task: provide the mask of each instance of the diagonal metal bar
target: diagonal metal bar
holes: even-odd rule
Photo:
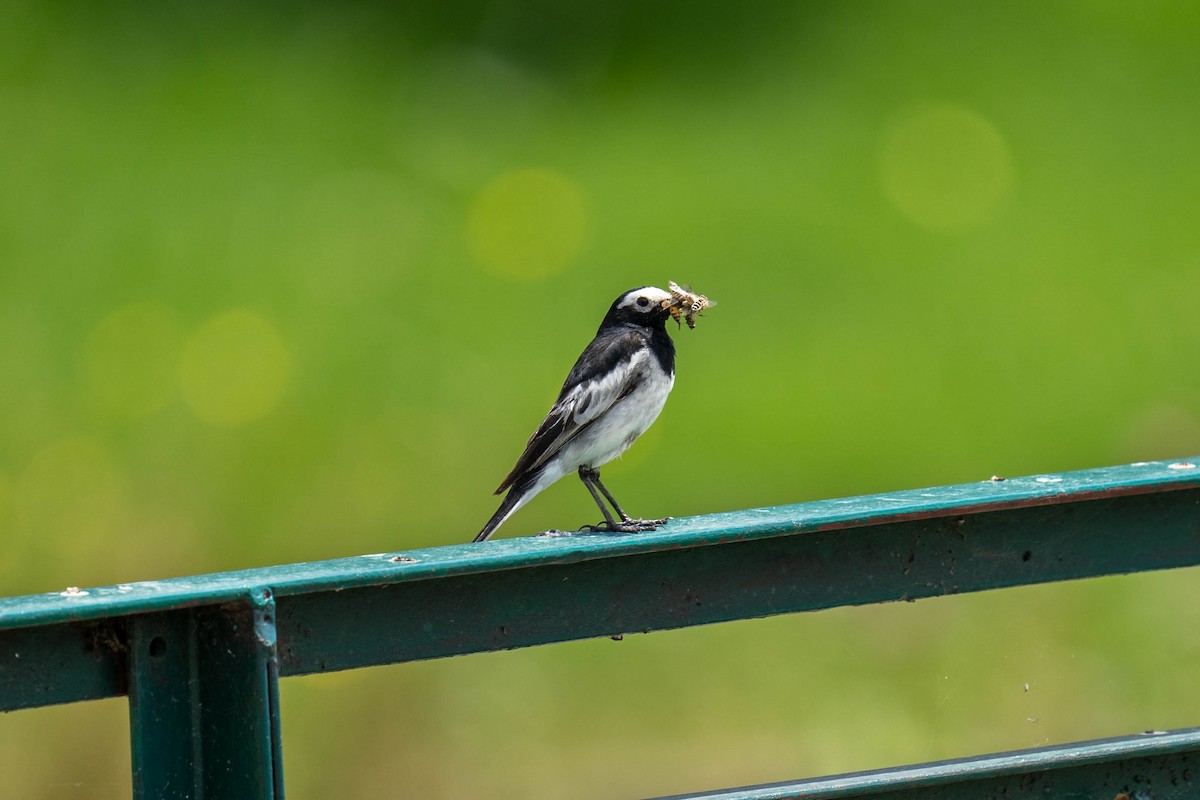
[[[880,800],[957,800],[969,798],[1102,798],[1106,800],[1189,800],[1200,795],[1200,728],[1099,740],[791,782],[666,797],[658,800],[827,800],[868,797]]]
[[[1117,573],[1200,564],[1200,488],[1152,495],[1132,495],[1050,506],[1017,508],[726,542],[567,563],[540,564],[499,571],[352,589],[330,594],[299,594],[280,601],[281,660],[288,675],[511,648],[598,636],[655,630],[848,605],[904,600]]]
[[[652,533],[512,539],[0,600],[0,708],[21,708],[125,693],[125,632],[135,615],[242,603],[258,587],[270,588],[277,604],[279,675],[292,675],[854,604],[902,600],[1034,583],[1200,564],[1200,458],[882,494],[680,519]]]
[[[847,605],[902,600],[1011,586],[1200,564],[1200,460],[1188,459],[819,502],[677,520],[654,533],[515,539],[0,600],[0,710],[129,694],[136,797],[176,798],[281,798],[282,790],[277,682],[280,675],[292,675]],[[1067,796],[1193,796],[1200,732],[1184,731],[1159,737],[1137,737],[693,796],[741,800],[842,797],[957,798],[992,793]]]

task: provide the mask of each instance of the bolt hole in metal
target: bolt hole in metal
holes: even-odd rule
[[[164,637],[157,636],[150,640],[148,650],[149,654],[152,658],[159,659],[166,655],[167,643]]]

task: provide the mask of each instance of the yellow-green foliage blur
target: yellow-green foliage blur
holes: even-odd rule
[[[693,331],[679,330],[677,388],[657,426],[604,476],[629,510],[675,516],[1200,453],[1200,11],[1194,2],[553,3],[516,0],[382,4],[82,3],[11,0],[0,4],[0,591],[4,596],[468,541],[496,507],[492,495],[613,298],[631,286],[685,281],[720,302]],[[291,798],[607,798],[691,791],[1200,723],[1196,572],[1174,572],[779,618],[296,679],[283,683],[285,780]],[[0,795],[16,798],[121,798],[129,795],[126,706],[118,700],[0,715]],[[563,480],[507,522],[502,537],[595,522],[596,510],[578,481]]]

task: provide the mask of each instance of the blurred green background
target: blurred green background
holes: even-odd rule
[[[678,339],[677,388],[658,424],[604,479],[634,513],[672,516],[1200,453],[1200,153],[1200,8],[1193,2],[550,3],[543,0],[397,4],[86,4],[6,0],[0,21],[0,590],[18,594],[468,541],[496,507],[492,495],[613,298],[632,286],[687,281],[721,305]],[[755,621],[290,680],[283,684],[286,780],[291,797],[596,798],[683,792],[1200,723],[1195,619],[1200,605],[1194,570]],[[116,700],[0,716],[0,770],[11,798],[128,797],[126,707]],[[502,537],[595,521],[595,508],[578,481],[562,481],[506,523]]]

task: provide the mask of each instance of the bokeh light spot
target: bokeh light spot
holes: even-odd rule
[[[15,488],[14,504],[22,527],[28,536],[53,543],[56,553],[70,549],[75,554],[95,554],[95,548],[104,542],[112,532],[123,506],[121,477],[110,455],[100,443],[90,438],[67,438],[52,443],[37,453],[22,474]]]
[[[486,270],[500,277],[518,280],[537,280],[562,272],[581,251],[585,240],[587,223],[584,197],[581,189],[566,176],[552,170],[535,169],[506,172],[484,187],[475,198],[470,209],[468,232],[472,253]]]
[[[290,365],[289,353],[279,333],[270,323],[248,310],[238,309],[222,314],[210,320],[193,333],[184,346],[179,371],[184,398],[197,415],[213,425],[232,426],[258,419],[270,413],[279,403],[286,387]]]
[[[921,227],[942,231],[962,231],[977,228],[993,218],[1012,188],[1012,159],[1004,138],[988,120],[965,108],[949,105],[910,111],[899,118],[885,131],[880,154],[881,178],[886,195],[899,210]]]
[[[141,416],[160,409],[170,401],[175,391],[174,369],[177,362],[180,333],[179,322],[171,310],[161,303],[151,301],[124,306],[102,318],[89,335],[85,347],[85,366],[88,385],[92,391],[110,411],[125,416]]]

